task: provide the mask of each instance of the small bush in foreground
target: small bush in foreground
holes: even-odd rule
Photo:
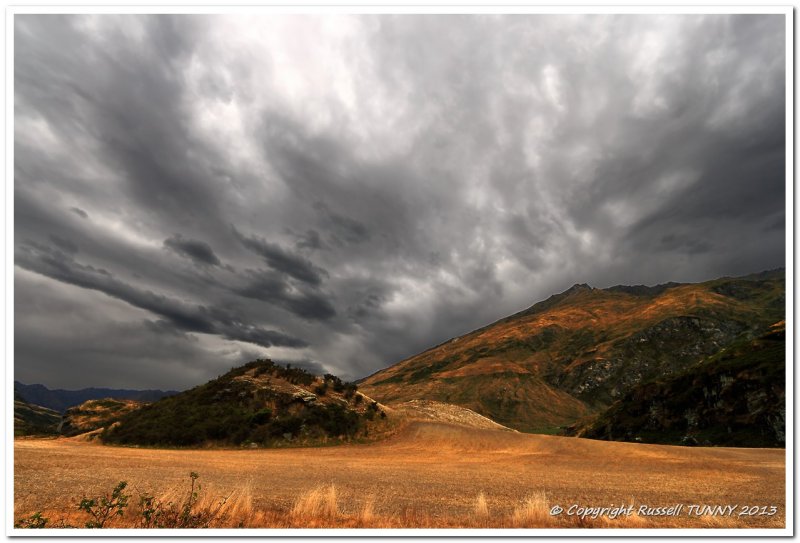
[[[85,523],[85,528],[103,528],[109,520],[116,516],[122,516],[128,504],[129,496],[122,493],[127,486],[126,482],[120,481],[112,491],[110,495],[89,499],[84,497],[79,504],[78,509],[87,513],[93,518]]]
[[[190,472],[190,489],[183,499],[177,502],[164,499],[158,499],[153,496],[140,494],[139,507],[140,512],[136,527],[141,528],[209,528],[213,522],[220,522],[227,519],[227,515],[223,510],[229,498],[224,496],[218,503],[199,504],[201,485],[196,483],[200,475],[195,472]]]
[[[25,518],[19,520],[14,523],[14,528],[31,529],[41,529],[46,528],[49,521],[49,519],[42,516],[42,512],[37,512],[29,517]]]

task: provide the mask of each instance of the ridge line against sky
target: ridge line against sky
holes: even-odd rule
[[[267,16],[15,15],[15,115],[15,378],[52,387],[186,388],[251,359],[264,356],[351,378],[361,377],[440,342],[513,313],[579,282],[600,286],[700,281],[785,266],[785,21],[783,15]]]

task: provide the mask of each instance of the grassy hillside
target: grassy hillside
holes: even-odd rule
[[[291,444],[310,444],[348,440],[367,435],[387,417],[381,406],[357,391],[357,387],[333,376],[317,377],[301,369],[279,366],[268,360],[258,360],[237,368],[214,380],[185,392],[158,401],[124,415],[101,435],[106,443],[162,446],[235,445],[268,446]]]
[[[779,447],[785,447],[785,329],[782,321],[758,339],[741,340],[675,376],[637,385],[605,412],[568,430],[567,434],[600,439],[672,444]]]
[[[360,384],[364,392],[386,403],[423,399],[456,403],[518,430],[551,433],[590,414],[600,412],[640,383],[679,373],[701,359],[714,354],[739,339],[761,334],[774,322],[784,319],[784,271],[779,270],[740,278],[723,278],[699,284],[666,284],[655,287],[621,286],[601,290],[579,284],[526,310],[411,357],[366,378]]]
[[[61,415],[57,412],[47,408],[29,403],[15,389],[14,408],[14,436],[49,435],[56,435],[58,427],[61,421]]]
[[[86,388],[77,390],[50,389],[40,384],[25,384],[15,380],[14,386],[28,402],[51,409],[63,414],[68,409],[79,405],[89,400],[96,400],[110,398],[121,400],[132,400],[142,402],[151,402],[178,393],[174,391],[114,389],[104,388]]]
[[[66,436],[72,436],[108,427],[126,414],[142,407],[146,404],[132,400],[120,400],[109,398],[95,400],[88,400],[80,405],[68,409],[64,415],[60,433]]]

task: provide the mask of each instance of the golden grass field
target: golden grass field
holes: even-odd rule
[[[75,508],[81,497],[106,494],[121,480],[128,481],[132,507],[108,527],[132,527],[138,491],[172,499],[186,491],[189,471],[198,472],[203,486],[198,507],[214,508],[220,498],[229,497],[211,527],[653,527],[785,527],[784,490],[785,449],[691,448],[611,442],[519,433],[502,429],[469,427],[448,422],[416,420],[403,424],[392,437],[377,443],[311,448],[232,450],[165,450],[113,447],[72,439],[16,439],[14,459],[15,520],[40,511],[52,521],[80,524],[86,516]],[[548,515],[553,505],[611,506],[633,504],[665,507],[675,504],[778,506],[776,516],[734,517],[640,517],[636,515],[615,520]]]

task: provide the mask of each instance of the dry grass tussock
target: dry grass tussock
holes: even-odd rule
[[[129,495],[122,491],[93,499],[84,498],[77,510],[67,512],[43,511],[16,520],[15,526],[19,528],[335,528],[636,528],[669,527],[662,523],[656,524],[650,519],[634,514],[613,519],[603,516],[595,518],[551,514],[552,505],[543,491],[530,494],[510,511],[493,510],[485,493],[479,492],[469,512],[452,516],[435,516],[425,511],[407,507],[398,511],[376,513],[376,495],[366,495],[356,503],[342,503],[343,493],[333,484],[319,486],[302,493],[289,508],[257,509],[248,484],[228,495],[216,496],[197,485],[198,474],[192,473],[189,488],[175,488],[156,497],[134,489]],[[703,528],[736,528],[734,519],[709,516],[696,518],[687,526]],[[687,527],[686,519],[675,519],[673,526]]]
[[[554,519],[550,514],[550,505],[545,495],[542,491],[529,496],[519,505],[514,510],[511,516],[511,521],[512,527],[519,528],[550,526],[554,526]]]
[[[489,510],[487,501],[484,493],[482,492],[477,496],[474,508],[474,512],[476,517],[484,519],[489,516]]]

